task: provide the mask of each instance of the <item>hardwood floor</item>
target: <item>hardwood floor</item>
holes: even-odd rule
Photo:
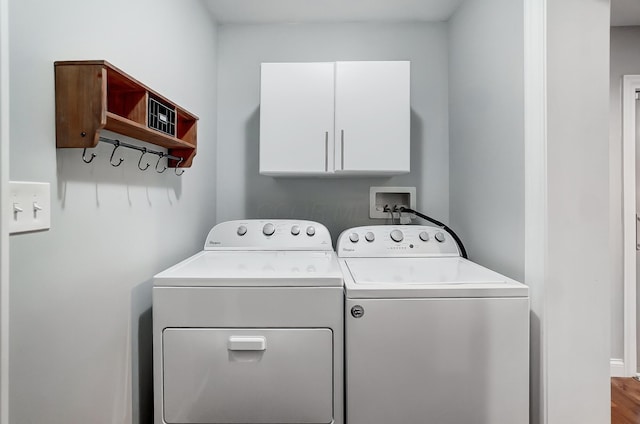
[[[640,424],[640,382],[632,378],[612,378],[611,381],[611,424]]]

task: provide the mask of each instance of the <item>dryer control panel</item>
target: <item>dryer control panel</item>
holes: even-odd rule
[[[450,257],[461,256],[456,243],[451,235],[441,228],[430,226],[406,225],[383,225],[379,226],[367,226],[351,228],[341,233],[337,245],[337,253],[339,257]]]
[[[245,250],[312,251],[333,251],[330,233],[324,225],[313,221],[276,219],[269,220],[237,220],[220,223],[211,229],[205,242],[204,250]]]

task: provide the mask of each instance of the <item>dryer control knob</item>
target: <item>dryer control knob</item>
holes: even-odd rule
[[[429,234],[425,231],[424,231],[419,234],[420,241],[421,239],[423,242],[427,242],[429,239]]]
[[[263,234],[266,236],[270,236],[274,234],[275,232],[275,227],[272,223],[268,223],[264,225],[263,230]]]
[[[351,233],[349,237],[350,241],[353,243],[357,243],[359,240],[359,235],[356,233]]]
[[[247,228],[244,226],[239,226],[237,230],[237,235],[240,236],[244,236],[247,232]]]
[[[314,227],[312,226],[308,226],[306,230],[306,234],[309,236],[314,236],[316,231]]]
[[[400,242],[402,241],[404,237],[402,231],[398,230],[392,230],[390,234],[391,239],[396,242]]]
[[[439,242],[444,242],[445,240],[445,235],[441,232],[437,232],[434,237]]]
[[[300,227],[297,225],[293,225],[291,229],[291,234],[295,236],[299,235],[300,231]]]
[[[365,235],[365,240],[368,242],[373,242],[375,240],[375,236],[373,232],[367,232]]]

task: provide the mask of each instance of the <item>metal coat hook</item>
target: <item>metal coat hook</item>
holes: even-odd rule
[[[175,174],[179,176],[183,174],[184,170],[179,173],[177,168],[186,160],[182,157],[175,156],[167,152],[153,150],[145,147],[138,146],[117,140],[110,139],[105,137],[100,137],[99,141],[110,144],[114,146],[110,159],[110,164],[115,167],[120,166],[124,160],[124,158],[119,158],[118,162],[114,162],[115,151],[120,147],[123,147],[134,150],[139,151],[141,154],[138,161],[138,168],[143,171],[147,169],[152,165],[148,160],[144,167],[143,164],[143,159],[146,154],[153,154],[159,156],[155,166],[156,171],[159,173],[165,172],[169,165],[169,160],[177,162],[174,170]],[[86,147],[83,151],[83,162],[90,163],[96,156],[96,154],[91,153],[91,157],[86,156]],[[163,158],[167,160],[167,163],[161,168],[160,162]]]
[[[158,167],[162,158],[164,157],[164,154],[161,153],[157,155],[159,156],[159,157],[157,162],[155,168],[158,173],[162,173],[166,171],[167,167],[165,165],[162,170],[159,170]]]
[[[86,152],[87,148],[85,148],[83,149],[82,160],[86,163],[91,163],[96,156],[96,154],[95,153],[91,153],[91,157],[87,160],[86,156]]]
[[[121,165],[124,159],[123,158],[119,158],[119,162],[116,164],[113,163],[113,158],[116,151],[120,146],[120,142],[117,140],[116,139],[114,144],[115,146],[112,152],[110,159],[110,164],[115,167],[117,167]]]
[[[147,150],[146,148],[142,148],[141,151],[141,155],[139,159],[138,166],[139,169],[143,171],[144,171],[149,168],[150,164],[150,163],[147,162],[145,167],[144,168],[141,166],[141,162],[144,156],[147,152]]]
[[[180,176],[185,173],[184,168],[181,173],[178,173],[178,169],[179,165],[183,162],[184,158],[183,160],[182,156],[176,165],[174,171],[177,176]]]

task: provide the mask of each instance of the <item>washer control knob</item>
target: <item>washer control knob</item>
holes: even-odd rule
[[[402,231],[398,230],[392,230],[390,234],[391,239],[396,242],[400,242],[402,241],[404,237]]]
[[[312,226],[308,226],[306,230],[306,234],[309,236],[314,236],[316,231],[314,227]]]
[[[263,234],[266,236],[270,236],[274,234],[275,232],[275,227],[272,223],[268,223],[263,226]]]
[[[367,232],[365,235],[365,240],[368,242],[373,242],[375,240],[375,236],[373,232]]]
[[[434,237],[439,242],[444,242],[445,240],[445,235],[441,232],[437,232]]]
[[[425,231],[424,231],[419,234],[420,241],[421,239],[423,242],[427,242],[429,239],[429,234]]]
[[[297,225],[293,225],[291,229],[291,234],[295,236],[299,235],[300,231],[300,227]]]
[[[237,230],[237,235],[240,236],[244,236],[247,232],[247,228],[244,226],[239,226]]]
[[[351,233],[349,237],[350,241],[353,243],[357,243],[359,240],[359,235],[356,233]]]

